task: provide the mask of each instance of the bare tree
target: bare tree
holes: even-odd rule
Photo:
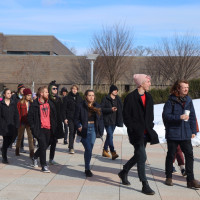
[[[200,70],[200,47],[198,39],[194,36],[187,34],[183,36],[177,35],[174,36],[170,39],[163,39],[159,47],[155,49],[150,57],[147,57],[147,64],[146,62],[148,72],[152,75],[153,80],[158,84],[163,85],[170,84],[170,85],[178,79],[187,79],[194,78],[200,74],[196,73]]]
[[[137,47],[133,49],[132,54],[134,56],[142,57],[149,56],[152,54],[152,50],[148,47],[141,46],[137,46]]]
[[[76,82],[78,84],[86,84],[86,85],[90,83],[90,64],[89,60],[86,59],[86,56],[80,56],[76,57],[73,61],[73,64],[74,68],[72,72],[72,76],[70,77],[66,77],[72,82]]]
[[[94,34],[94,35],[92,39],[92,48],[95,52],[99,54],[99,58],[96,62],[101,73],[101,77],[106,79],[109,83],[110,84],[116,84],[116,83],[124,74],[128,69],[130,65],[126,60],[126,56],[130,56],[132,51],[132,38],[130,35],[130,31],[125,25],[117,24],[110,27],[103,27],[103,30],[99,33]]]

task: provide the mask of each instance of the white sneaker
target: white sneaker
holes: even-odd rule
[[[38,167],[38,163],[37,159],[32,158],[34,159],[32,159],[33,163],[33,167],[36,168]]]
[[[42,172],[46,173],[50,173],[50,171],[47,166],[43,166],[45,167],[42,167]]]

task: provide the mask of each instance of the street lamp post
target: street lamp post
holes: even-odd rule
[[[87,59],[91,61],[90,65],[91,63],[91,90],[93,90],[93,73],[94,69],[93,71],[94,66],[93,68],[94,64],[94,63],[99,54],[88,54],[86,59]]]

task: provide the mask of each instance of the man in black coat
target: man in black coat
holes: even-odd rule
[[[148,184],[145,171],[145,164],[147,157],[145,148],[148,141],[152,144],[156,144],[159,143],[158,137],[157,133],[153,129],[154,125],[153,120],[154,120],[153,105],[153,100],[151,95],[147,92],[151,84],[151,77],[144,74],[135,74],[133,77],[136,84],[138,88],[126,96],[124,103],[123,114],[124,123],[127,127],[128,134],[130,143],[134,146],[134,154],[132,158],[123,166],[123,170],[118,174],[121,179],[124,185],[130,185],[130,183],[127,179],[127,176],[130,169],[137,163],[138,176],[143,185],[142,190],[143,194],[151,195],[155,194]]]
[[[38,157],[40,157],[40,163],[42,167],[42,171],[46,173],[50,172],[47,166],[46,159],[46,151],[49,145],[51,134],[55,134],[56,129],[57,125],[57,115],[56,110],[54,104],[50,101],[48,99],[49,94],[48,92],[48,88],[44,86],[45,87],[40,87],[38,90],[38,97],[31,105],[28,114],[28,121],[33,135],[38,141],[39,147],[35,153],[33,159],[33,165],[34,167],[38,167],[37,160]]]
[[[83,101],[78,92],[78,86],[76,85],[72,85],[71,90],[67,96],[63,98],[63,113],[64,123],[69,125],[69,152],[70,154],[74,154],[74,142],[76,131],[76,129],[74,121],[74,117],[76,106],[82,102]]]
[[[110,88],[109,94],[105,97],[103,99],[101,104],[103,115],[104,123],[107,134],[105,144],[104,142],[104,146],[102,156],[105,157],[110,157],[108,149],[109,146],[112,157],[112,160],[114,160],[119,156],[116,152],[114,148],[113,139],[113,134],[116,127],[116,126],[121,127],[123,127],[122,107],[122,103],[120,97],[116,94],[118,94],[118,89],[115,85],[111,85]]]
[[[56,109],[57,117],[57,123],[56,132],[55,134],[51,134],[50,141],[50,147],[49,164],[52,165],[57,163],[54,160],[55,153],[57,141],[57,139],[60,139],[64,137],[64,134],[62,122],[61,108],[62,104],[61,99],[58,95],[58,89],[59,85],[55,83],[57,82],[55,81],[51,81],[48,87],[49,95],[49,99],[54,105]]]

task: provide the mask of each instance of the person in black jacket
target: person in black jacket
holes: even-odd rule
[[[152,144],[156,144],[159,143],[158,137],[157,133],[153,129],[154,125],[153,120],[154,120],[153,105],[153,100],[151,95],[147,92],[151,84],[151,77],[144,74],[135,74],[133,77],[136,84],[138,88],[126,96],[125,101],[124,100],[123,115],[124,123],[127,127],[128,134],[130,143],[134,146],[134,154],[132,158],[123,166],[123,170],[118,174],[122,180],[122,184],[127,185],[131,185],[127,178],[128,173],[131,168],[137,163],[138,176],[143,185],[142,192],[148,195],[153,195],[155,193],[148,184],[145,171],[145,164],[147,157],[145,148],[148,141]]]
[[[49,160],[49,164],[53,165],[57,163],[52,159],[54,159],[56,147],[57,141],[57,139],[60,139],[64,137],[63,127],[62,122],[61,108],[62,104],[61,99],[58,95],[58,89],[59,85],[55,83],[57,82],[56,81],[52,81],[49,85],[48,87],[49,95],[49,99],[54,105],[56,109],[57,117],[57,123],[56,132],[55,134],[51,134],[50,143],[50,151]]]
[[[74,122],[74,117],[76,105],[77,105],[82,102],[82,98],[79,95],[78,90],[78,86],[76,85],[72,85],[71,90],[67,96],[63,99],[63,113],[64,123],[69,125],[69,152],[70,154],[74,154],[74,142],[76,131],[75,125]]]
[[[64,123],[64,142],[63,140],[64,145],[68,144],[67,140],[68,136],[68,124]],[[63,87],[60,92],[62,104],[62,109],[63,107],[63,99],[68,95],[68,91],[67,88]]]
[[[12,142],[13,135],[15,134],[15,130],[18,129],[19,125],[19,114],[18,112],[16,103],[12,100],[11,99],[11,90],[7,89],[5,89],[3,93],[4,99],[3,97],[3,101],[0,102],[0,135],[4,136],[3,137],[3,144],[1,149],[2,155],[2,162],[6,164],[7,162],[8,164],[7,154],[7,150],[9,146]]]
[[[81,103],[82,104],[77,105],[75,115],[75,124],[79,132],[77,133],[82,137],[81,141],[85,149],[84,155],[85,165],[85,173],[87,177],[91,177],[94,175],[93,174],[90,169],[90,163],[92,155],[92,151],[96,138],[101,137],[102,137],[104,130],[103,117],[101,111],[100,105],[94,102],[95,98],[95,95],[93,90],[87,90],[85,93],[85,98],[86,100]]]
[[[107,134],[105,144],[104,142],[104,146],[102,156],[106,157],[110,157],[108,149],[109,146],[112,157],[112,160],[114,160],[119,156],[116,152],[114,148],[113,139],[113,134],[116,127],[116,126],[121,127],[123,127],[122,107],[122,103],[120,97],[116,94],[118,94],[118,89],[115,85],[111,85],[110,88],[109,94],[105,97],[102,100],[101,106],[102,108],[104,123]]]
[[[44,86],[45,87],[40,87],[38,90],[38,97],[31,105],[28,114],[28,122],[30,126],[32,133],[35,138],[37,138],[39,147],[35,153],[33,159],[33,165],[34,167],[38,167],[37,160],[38,157],[40,157],[40,163],[42,167],[42,171],[45,172],[49,173],[50,172],[47,166],[46,159],[46,151],[49,145],[50,139],[51,134],[55,134],[56,129],[57,125],[57,115],[56,110],[54,104],[50,101],[48,99],[49,94],[48,92],[48,88]]]

